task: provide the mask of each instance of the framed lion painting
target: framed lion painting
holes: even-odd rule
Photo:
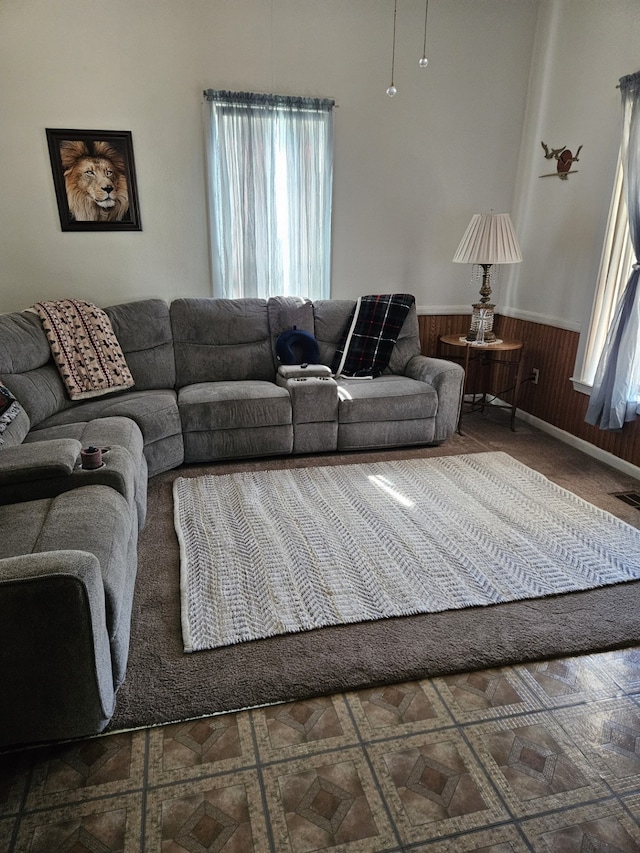
[[[132,140],[130,131],[71,130],[46,128],[46,133],[62,231],[97,231],[142,230],[140,218]]]

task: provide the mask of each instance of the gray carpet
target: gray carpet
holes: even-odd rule
[[[469,671],[498,665],[640,644],[640,581],[548,598],[326,628],[185,655],[180,626],[179,549],[173,526],[172,481],[176,476],[199,476],[210,473],[325,464],[343,464],[390,459],[421,458],[501,449],[578,495],[640,528],[640,512],[611,497],[608,493],[638,488],[638,482],[521,423],[513,434],[501,420],[467,418],[464,436],[457,436],[439,448],[239,462],[213,466],[188,467],[156,477],[149,484],[149,518],[140,540],[139,571],[132,620],[132,636],[127,677],[119,692],[116,711],[108,730],[151,725],[224,711],[461,671]]]

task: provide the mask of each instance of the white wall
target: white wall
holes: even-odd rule
[[[630,0],[541,0],[537,34],[534,49],[529,99],[522,139],[513,211],[524,258],[523,264],[512,267],[498,298],[502,309],[515,316],[577,330],[588,323],[619,149],[621,126],[620,94],[616,87],[620,77],[640,70],[640,2]],[[574,152],[583,144],[575,174],[564,181],[539,175],[555,171],[555,161],[545,160],[541,140],[555,148],[565,145]]]
[[[508,269],[494,295],[501,311],[574,329],[588,319],[617,153],[620,125],[618,77],[639,69],[640,2],[627,0],[430,0],[427,70],[417,68],[422,48],[423,0],[399,0],[394,100],[384,94],[389,82],[393,0],[110,0],[0,0],[0,119],[2,130],[0,181],[0,311],[18,310],[39,299],[78,296],[103,304],[151,296],[210,295],[205,207],[201,106],[203,88],[218,87],[335,97],[336,101],[333,296],[346,297],[377,290],[409,290],[429,310],[464,310],[473,299],[468,270],[450,261],[472,212],[512,210],[525,261]],[[63,233],[60,228],[45,137],[45,127],[133,131],[143,232]],[[553,146],[583,147],[577,173],[566,182],[538,176],[554,165],[543,158],[541,139]]]
[[[384,95],[390,76],[393,0],[109,0],[0,0],[0,119],[3,133],[0,179],[0,311],[19,310],[40,299],[80,297],[105,305],[133,298],[210,295],[205,208],[201,105],[203,89],[210,87],[332,97],[336,99],[333,283],[334,298],[394,289],[415,292],[419,306],[468,306],[476,294],[469,291],[469,270],[450,261],[472,213],[486,210],[509,211],[513,196],[537,15],[537,0],[430,0],[426,71],[416,64],[422,52],[424,0],[399,0],[394,100]],[[60,228],[45,136],[45,127],[132,131],[143,232],[63,233]],[[562,131],[570,145],[576,133],[585,144],[584,177],[590,173],[594,146],[575,115],[569,128],[552,120],[545,132],[551,140]],[[573,190],[573,185],[543,191]]]

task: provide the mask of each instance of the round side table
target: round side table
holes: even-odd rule
[[[490,405],[511,410],[510,428],[515,431],[515,419],[522,378],[524,343],[519,340],[498,340],[492,343],[480,345],[466,340],[464,336],[456,335],[443,335],[438,340],[438,356],[458,361],[463,365],[465,373],[463,401],[458,423],[458,432],[460,432],[463,413],[478,411],[484,412],[486,407]],[[509,377],[513,382],[513,386],[500,391],[494,392],[489,390],[489,381],[491,377],[490,365],[498,365],[506,370]],[[480,375],[480,390],[475,390],[469,394],[468,389],[471,367],[474,363],[478,366]],[[510,403],[492,402],[500,399],[501,395],[512,391],[513,395]],[[444,348],[457,349],[458,353],[442,354]],[[497,353],[510,353],[510,357],[496,356]]]

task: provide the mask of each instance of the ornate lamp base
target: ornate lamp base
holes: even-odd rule
[[[481,341],[485,343],[491,343],[496,340],[496,336],[493,331],[494,313],[495,304],[474,303],[470,328],[466,336],[466,340],[472,342]]]

